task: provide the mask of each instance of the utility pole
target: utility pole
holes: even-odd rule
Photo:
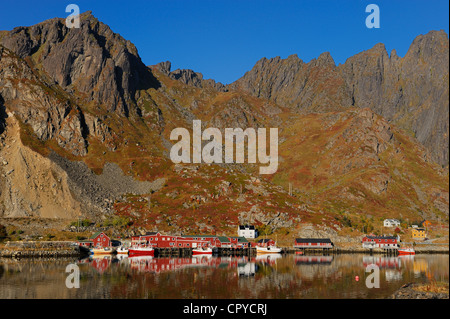
[[[292,188],[292,184],[293,183],[289,182],[289,194],[291,197],[293,193]]]

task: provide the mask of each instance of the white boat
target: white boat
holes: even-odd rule
[[[117,248],[117,254],[124,254],[128,255],[129,249],[128,251],[128,247],[122,246],[121,246]]]
[[[193,249],[192,254],[195,255],[212,255],[212,249],[209,247],[201,247]]]
[[[115,249],[114,247],[96,247],[90,249],[90,253],[94,255],[109,255],[114,254],[116,250]]]
[[[283,250],[282,249],[275,246],[270,246],[264,247],[256,246],[256,249],[257,253],[264,253],[266,254],[279,253]]]

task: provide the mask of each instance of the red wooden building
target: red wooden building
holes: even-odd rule
[[[334,246],[332,242],[329,238],[296,238],[295,241],[294,248],[307,249],[330,249]]]
[[[398,237],[394,236],[365,236],[362,240],[362,244],[363,248],[388,248],[393,249],[398,248]]]
[[[151,246],[155,248],[189,248],[206,247],[210,245],[209,241],[200,239],[197,237],[193,238],[180,236],[170,235],[164,235],[158,232],[152,232],[144,235],[138,236],[133,236],[131,242],[132,246],[141,245],[147,245]]]
[[[110,247],[111,245],[111,240],[109,236],[108,236],[103,232],[96,232],[88,239],[90,240],[82,241],[78,242],[79,245],[85,247]]]

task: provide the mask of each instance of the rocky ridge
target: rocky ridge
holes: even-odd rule
[[[278,57],[270,59],[264,58],[257,62],[254,67],[241,78],[227,87],[231,89],[241,89],[255,96],[270,99],[281,105],[287,106],[304,113],[340,110],[352,106],[371,109],[407,131],[430,150],[433,160],[444,166],[448,166],[449,106],[448,76],[449,44],[448,35],[443,31],[432,31],[416,38],[403,58],[399,57],[394,50],[389,56],[383,44],[377,44],[373,48],[350,57],[344,64],[336,66],[329,53],[324,53],[309,63],[305,63],[294,54],[285,59]]]

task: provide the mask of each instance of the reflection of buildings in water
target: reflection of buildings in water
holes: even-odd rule
[[[338,271],[339,267],[334,264],[333,266],[334,257],[326,255],[303,255],[294,257],[295,264],[299,270],[299,274],[303,279],[311,280],[315,278],[322,278],[325,282],[329,280],[334,280],[331,278],[336,278],[341,276]]]
[[[112,261],[112,256],[106,255],[101,256],[97,256],[93,255],[94,256],[89,257],[90,265],[94,268],[101,274],[105,272],[107,268],[111,265]]]
[[[402,280],[402,272],[396,269],[386,269],[385,273],[386,281],[390,282],[393,281],[398,281]]]
[[[127,258],[131,269],[141,272],[145,272],[158,273],[166,271],[175,271],[184,268],[196,268],[200,267],[223,268],[237,268],[239,264],[242,264],[248,262],[248,257],[242,257],[238,258],[230,257],[213,257],[209,255],[200,256],[200,255],[189,258],[167,257],[155,258],[150,256],[132,257]]]
[[[309,265],[316,264],[331,264],[333,260],[333,256],[296,256],[295,258],[295,262],[297,265],[306,264],[311,264]]]
[[[364,267],[366,267],[372,264],[376,264],[379,268],[400,269],[401,267],[401,260],[399,257],[385,256],[363,256],[363,263]]]
[[[251,263],[239,264],[238,263],[237,272],[239,277],[253,277],[257,271],[258,269],[258,267],[256,263],[250,262]]]
[[[413,255],[401,255],[397,257],[400,259],[400,260],[403,266],[410,265],[412,265],[414,261],[415,256]]]
[[[426,277],[430,279],[431,279],[432,275],[431,274],[428,270],[428,262],[424,259],[416,259],[415,261],[414,259],[413,267],[414,277],[417,278],[421,277],[422,274],[425,274]]]
[[[251,260],[260,263],[262,263],[267,265],[271,265],[272,266],[276,264],[276,260],[282,257],[282,255],[278,253],[274,253],[276,254],[268,254],[258,255],[254,258]]]

